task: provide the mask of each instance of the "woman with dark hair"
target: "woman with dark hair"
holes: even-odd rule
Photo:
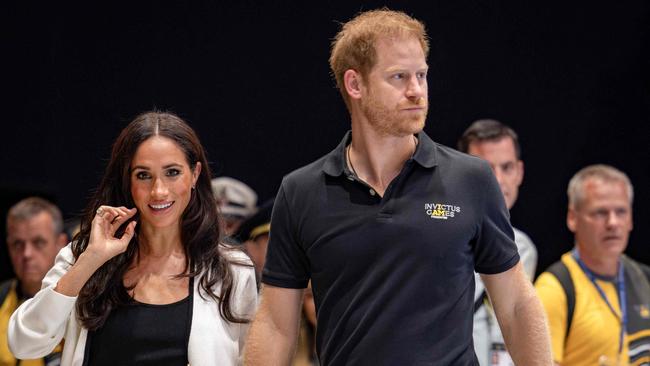
[[[245,254],[220,242],[217,208],[211,189],[209,168],[204,151],[194,131],[178,117],[170,113],[148,112],[137,117],[123,130],[113,146],[111,158],[100,184],[85,212],[79,232],[70,244],[59,253],[54,266],[43,281],[42,289],[15,312],[10,321],[9,340],[11,350],[19,358],[36,358],[47,354],[65,337],[61,365],[230,365],[239,363],[249,321],[255,310],[257,298],[254,268]]]

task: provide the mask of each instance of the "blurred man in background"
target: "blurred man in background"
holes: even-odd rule
[[[7,236],[6,240],[9,254],[16,277],[0,283],[0,366],[15,366],[18,362],[9,351],[7,340],[7,329],[9,318],[15,309],[25,300],[35,295],[40,289],[42,280],[54,263],[55,258],[60,249],[66,245],[67,235],[63,232],[64,226],[60,210],[53,204],[41,198],[32,197],[21,200],[9,209],[7,216]],[[41,359],[35,360],[23,360],[18,363],[22,366],[30,366],[43,365],[51,366],[58,365],[60,360],[60,347],[57,347],[53,353]]]
[[[490,164],[505,200],[508,210],[512,208],[518,198],[518,192],[524,176],[524,165],[522,160],[518,137],[514,130],[498,121],[489,119],[484,119],[473,122],[463,134],[458,143],[458,150],[482,158]],[[513,362],[505,349],[505,343],[492,307],[487,297],[485,287],[479,275],[475,273],[476,288],[475,292],[474,325],[473,335],[475,352],[481,366],[495,365],[509,365]],[[531,239],[523,232],[513,227],[516,245],[526,273],[532,282],[537,264],[537,251]]]
[[[592,165],[581,170],[570,180],[567,192],[569,201],[566,226],[574,233],[575,247],[538,277],[535,286],[547,313],[550,327],[553,356],[557,365],[568,366],[607,365],[650,365],[650,280],[648,267],[631,259],[624,255],[633,226],[632,215],[633,187],[625,173],[608,165]]]
[[[244,183],[236,179],[228,177],[219,177],[212,180],[212,187],[222,219],[220,231],[228,238],[232,239],[239,229],[241,225],[245,220],[256,212],[257,196],[254,190]]]
[[[236,239],[243,244],[245,252],[249,255],[254,264],[257,278],[259,280],[264,266],[269,238],[271,215],[273,204],[273,199],[264,202],[258,209],[256,213],[251,216],[241,224],[239,232],[236,236]]]

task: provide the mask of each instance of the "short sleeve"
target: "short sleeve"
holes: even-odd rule
[[[478,206],[479,220],[474,250],[475,268],[476,272],[487,274],[494,274],[504,272],[513,267],[519,260],[519,256],[515,242],[513,230],[510,223],[509,214],[503,198],[503,195],[493,174],[487,163],[482,162],[483,173],[481,177],[482,183],[480,188],[483,192],[481,201]]]
[[[262,276],[262,282],[274,286],[288,288],[306,288],[310,277],[310,268],[308,259],[305,252],[298,239],[297,233],[298,229],[292,216],[295,212],[289,203],[292,199],[287,193],[284,180],[275,200],[271,222],[270,236],[266,260]]]
[[[554,361],[560,364],[563,360],[566,328],[567,324],[567,299],[561,284],[555,276],[548,272],[544,272],[539,277],[535,283],[535,288],[545,310],[548,320],[551,336],[551,342]]]

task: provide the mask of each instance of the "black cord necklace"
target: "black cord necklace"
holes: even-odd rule
[[[351,146],[351,142],[348,146],[347,144],[346,152],[347,162],[349,165],[351,170],[355,177],[359,178],[359,177],[353,165],[350,154]],[[415,135],[411,135],[413,136],[414,144],[415,147],[413,153],[412,153],[410,158],[414,158],[413,157],[417,148],[418,142],[417,136],[416,138]]]
[[[347,147],[346,151],[347,161],[351,169],[354,176],[358,178],[358,175],[352,163],[350,155],[351,144],[350,143]]]

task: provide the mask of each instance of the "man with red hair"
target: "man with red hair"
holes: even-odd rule
[[[472,343],[472,313],[475,270],[482,273],[514,359],[521,365],[550,365],[550,347],[542,308],[531,285],[522,271],[502,195],[487,163],[435,143],[423,132],[428,106],[427,73],[428,40],[422,23],[401,12],[378,10],[362,13],[344,25],[333,42],[330,64],[351,116],[351,130],[331,153],[285,177],[275,201],[267,259],[262,277],[262,304],[251,329],[246,358],[248,365],[288,365],[296,342],[303,289],[311,279],[317,313],[317,350],[321,365],[476,365]]]

